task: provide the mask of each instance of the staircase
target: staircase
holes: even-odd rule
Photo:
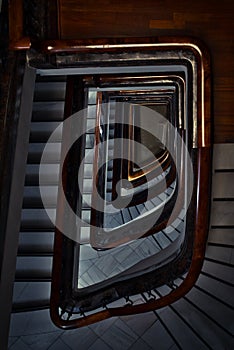
[[[120,347],[124,349],[156,349],[155,344],[161,349],[233,349],[234,315],[234,276],[233,272],[234,258],[234,228],[233,213],[234,188],[232,184],[234,165],[233,155],[234,151],[233,145],[214,145],[214,168],[213,172],[211,225],[204,264],[197,283],[188,294],[173,304],[152,313],[123,317],[100,322],[100,327],[93,325],[86,327],[86,331],[96,335],[91,345],[83,340],[86,335],[82,329],[69,332],[67,337],[64,331],[59,331],[51,325],[48,315],[53,248],[54,230],[41,201],[39,189],[39,165],[44,146],[50,134],[63,119],[66,82],[65,77],[37,77],[34,98],[24,193],[14,289],[11,329],[9,341],[10,349],[16,349],[23,342],[25,349],[32,348],[28,345],[32,332],[27,325],[19,332],[21,322],[26,318],[30,324],[30,319],[36,315],[42,320],[40,327],[36,324],[33,333],[40,343],[46,334],[53,333],[59,334],[61,345],[57,339],[48,338],[47,342],[43,349],[58,345],[71,348],[83,343],[84,348],[99,349],[93,345],[104,343],[109,348],[116,349]],[[49,208],[55,216],[58,183],[54,179],[58,179],[61,135],[51,147],[51,162],[43,166],[43,186],[47,187],[50,206]],[[146,248],[133,249],[143,255],[150,245],[154,245],[159,251],[172,242],[180,230],[181,220],[173,232],[164,230],[158,235],[149,237],[145,240]],[[90,203],[92,187],[92,159],[84,164],[84,200],[81,217],[89,222],[90,218],[90,210],[84,203]],[[83,244],[81,248],[80,287],[86,286],[89,270],[82,271],[82,255],[84,263],[93,268],[95,264],[95,258],[106,255],[105,251],[92,253],[89,244]],[[173,285],[159,287],[152,295],[142,294],[144,301],[151,297],[157,298],[179,285],[184,277],[180,277]],[[94,134],[91,130],[87,135],[87,151],[93,147]],[[127,220],[127,216],[138,215],[140,208],[126,212],[121,215],[121,220]],[[90,233],[84,228],[83,237],[88,238]],[[77,334],[79,338],[69,338],[69,334]],[[109,276],[107,269],[103,268],[103,275]],[[111,175],[112,167],[108,168],[107,177]],[[90,94],[89,105],[93,104]],[[134,246],[144,244],[139,241]],[[92,284],[99,281],[93,279]],[[141,320],[145,319],[146,326]]]
[[[42,202],[39,187],[39,166],[43,149],[50,135],[63,119],[65,98],[66,80],[64,77],[52,78],[48,78],[37,76],[34,97],[28,154],[25,181],[21,222],[14,289],[13,306],[13,312],[48,308],[49,304],[54,234],[54,227],[47,215]],[[43,164],[42,175],[42,185],[46,187],[50,207],[46,209],[50,209],[55,215],[57,202],[58,180],[61,143],[61,135],[58,135],[57,143],[51,144],[50,164]]]

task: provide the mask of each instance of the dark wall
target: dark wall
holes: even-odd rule
[[[234,142],[234,114],[233,110],[234,90],[234,41],[233,37],[234,29],[234,4],[233,0],[199,0],[195,1],[187,0],[147,0],[143,1],[129,0],[103,0],[95,1],[60,0],[60,34],[62,39],[70,39],[104,37],[148,36],[169,35],[188,35],[197,37],[203,40],[210,50],[212,61],[214,136],[214,143],[229,142]]]

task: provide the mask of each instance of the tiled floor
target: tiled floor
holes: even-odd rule
[[[81,288],[97,283],[117,275],[122,272],[147,258],[152,257],[166,247],[172,242],[165,236],[163,232],[160,232],[154,235],[157,237],[150,236],[143,239],[131,242],[126,246],[113,248],[111,251],[103,251],[97,252],[88,244],[79,246],[79,270],[78,287]],[[174,241],[179,235],[178,231],[172,231],[177,233],[175,234],[177,235],[171,236],[171,240]],[[184,231],[184,222],[179,226],[180,232]],[[170,232],[168,235],[170,237]]]
[[[103,321],[87,327],[74,330],[66,331],[60,330],[55,327],[50,320],[48,309],[40,311],[16,314],[12,315],[11,329],[9,341],[9,349],[13,350],[30,349],[38,350],[53,349],[60,349],[64,350],[69,349],[75,350],[79,348],[83,350],[88,349],[92,350],[119,349],[154,349],[153,344],[161,331],[161,327],[155,314],[151,312],[146,314],[107,319]],[[169,349],[173,343],[169,340],[165,344],[165,349]],[[164,331],[160,336],[164,337]]]

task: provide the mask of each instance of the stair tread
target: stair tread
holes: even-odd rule
[[[16,272],[15,279],[18,280],[46,280],[51,278],[52,268],[52,255],[51,257],[45,256],[17,256],[16,265]]]
[[[49,208],[56,208],[57,204],[58,186],[40,186],[40,188],[37,186],[25,186],[24,188],[23,203],[23,208],[44,208],[44,205],[42,201],[41,194],[42,193],[46,201],[46,207]]]
[[[28,164],[39,164],[41,161],[42,154],[46,145],[46,143],[30,143],[29,145],[28,158],[27,160]],[[53,143],[48,143],[47,146],[47,159],[46,163],[49,164],[56,164],[60,162],[61,147],[61,143],[57,142]]]
[[[47,121],[43,122],[33,122],[31,123],[30,136],[30,142],[38,142],[42,143],[43,142],[47,142],[51,134],[53,133],[53,142],[61,142],[62,138],[62,130],[61,123],[59,122],[50,121]]]
[[[25,185],[28,186],[38,186],[39,184],[39,170],[40,172],[40,184],[44,186],[49,185],[53,186],[54,185],[58,185],[59,174],[59,170],[60,168],[59,164],[40,164],[42,165],[36,164],[27,164],[26,168],[26,172]]]
[[[217,346],[222,349],[222,344],[229,344],[230,338],[227,333],[224,332],[219,326],[214,323],[206,316],[199,310],[193,305],[191,305],[187,300],[181,299],[174,303],[175,308],[179,313],[190,325],[196,332],[200,334],[200,337],[206,341],[210,346],[212,348],[217,348]],[[207,329],[209,330],[207,333]]]
[[[65,82],[57,81],[52,81],[54,82],[49,81],[45,82],[41,81],[42,82],[36,82],[34,96],[34,101],[50,101],[52,100],[57,101],[64,100],[65,98],[65,94],[66,84]]]
[[[41,229],[45,230],[50,229],[48,230],[54,229],[54,225],[51,221],[45,209],[39,209],[31,208],[29,209],[22,209],[21,218],[21,230],[30,230],[30,231],[35,229],[39,230]],[[56,209],[49,209],[51,208],[47,209],[47,210],[53,218],[54,222],[55,221],[56,213]]]
[[[32,122],[38,122],[55,121],[59,122],[63,121],[64,113],[64,101],[48,101],[46,102],[34,102],[33,104],[32,117]]]
[[[46,77],[38,76],[36,81],[32,114],[32,120],[30,128],[30,137],[26,169],[24,193],[23,198],[23,206],[21,214],[21,230],[19,234],[19,242],[16,266],[16,270],[13,299],[13,312],[18,312],[24,310],[31,310],[49,307],[52,266],[52,261],[54,237],[54,226],[47,214],[42,202],[40,188],[44,193],[49,207],[48,211],[55,220],[57,202],[58,184],[60,165],[60,159],[62,132],[62,128],[58,128],[63,119],[64,114],[66,82],[66,77],[62,76],[58,77]],[[46,144],[48,148],[48,158],[46,163],[40,164],[43,151]],[[55,130],[53,142],[47,144],[49,137]]]
[[[19,240],[18,255],[25,254],[31,255],[38,254],[51,254],[53,253],[54,233],[55,232],[20,232],[19,236]]]

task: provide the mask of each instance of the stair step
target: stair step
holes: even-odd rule
[[[126,209],[121,210],[121,215],[123,216],[123,220],[125,223],[130,221],[131,220],[131,216],[129,208],[124,208]]]
[[[193,330],[188,327],[185,326],[184,320],[183,316],[179,315],[175,312],[174,313],[175,307],[171,308],[167,307],[169,308],[165,308],[164,312],[160,312],[160,316],[162,320],[167,326],[181,347],[181,349],[193,349],[206,350],[207,348],[199,336],[194,333]]]
[[[46,210],[44,209],[22,209],[21,220],[21,229],[25,231],[26,230],[33,230],[31,231],[38,230],[53,230],[54,226],[47,214]],[[56,213],[56,209],[47,209],[47,210],[54,219],[55,220]]]
[[[42,203],[40,188],[35,186],[26,186],[24,187],[23,208],[44,208],[43,201]],[[56,208],[57,204],[58,186],[41,186],[41,188],[42,192],[45,197],[47,206],[47,208]]]
[[[109,170],[107,173],[107,179],[108,181],[112,181],[113,177],[113,174],[112,170]]]
[[[162,249],[164,249],[171,244],[171,242],[161,231],[157,233],[154,236],[158,244],[161,248]]]
[[[30,143],[29,146],[28,160],[26,161],[30,164],[36,164],[40,163],[43,150],[44,150],[46,144],[44,143]],[[49,164],[54,164],[59,163],[60,159],[61,149],[61,143],[49,143],[51,144],[47,144],[47,153],[48,157],[47,162]]]
[[[208,245],[206,249],[206,255],[205,253],[206,258],[214,259],[215,260],[219,262],[223,262],[225,263],[234,265],[234,248],[230,247],[214,246],[210,246]]]
[[[19,236],[19,240],[18,255],[43,255],[43,254],[47,255],[51,255],[53,254],[54,232],[20,232]]]
[[[108,161],[108,166],[107,170],[110,171],[112,171],[113,167],[113,159]]]
[[[107,187],[106,188],[107,192],[111,192],[112,194],[112,182],[111,181],[107,181]]]
[[[65,75],[47,75],[49,76],[45,75],[37,75],[36,80],[36,82],[66,82],[67,80],[67,76]]]
[[[18,281],[28,281],[39,280],[37,281],[49,280],[51,279],[52,265],[52,257],[44,256],[19,256],[17,257],[16,266],[16,274],[15,279]]]
[[[234,228],[227,228],[223,229],[219,228],[214,228],[216,229],[212,229],[209,231],[209,235],[208,239],[209,243],[218,244],[224,244],[234,246]]]
[[[195,306],[190,304],[187,300],[179,299],[174,305],[177,312],[189,323],[191,328],[195,330],[200,336],[203,339],[208,343],[211,349],[220,348],[226,348],[222,346],[228,343],[230,339],[228,335],[217,325],[214,323],[199,310]]]
[[[89,208],[91,207],[91,203],[92,197],[91,199],[91,194],[83,194],[82,199],[82,208],[90,209]]]
[[[19,234],[19,242],[17,258],[13,300],[13,312],[36,310],[50,307],[49,306],[51,282],[52,262],[54,235],[54,226],[43,207],[39,185],[39,171],[40,173],[40,184],[47,201],[48,211],[55,220],[56,211],[60,162],[62,131],[62,127],[58,128],[63,119],[64,111],[64,103],[66,84],[66,77],[44,77],[38,76],[39,83],[36,80],[30,135],[23,201],[23,208],[21,214],[21,230]],[[55,131],[53,143],[47,144],[48,150],[48,156],[47,163],[40,165],[42,153],[51,133]]]
[[[220,298],[218,299],[223,300],[234,307],[234,298],[233,287],[225,284],[219,281],[208,276],[207,276],[200,274],[200,275],[196,283],[196,285],[209,293],[210,293],[215,297]]]
[[[87,119],[92,119],[96,120],[96,116],[97,112],[96,105],[92,106],[94,105],[88,105],[86,109],[87,113]]]
[[[92,134],[86,134],[86,146],[85,144],[86,149],[90,149],[94,148],[94,135]]]
[[[22,311],[26,311],[43,308],[48,308],[50,303],[50,297],[51,283],[46,281],[44,282],[17,282],[17,280],[14,284],[13,299],[13,305],[12,312]]]
[[[34,101],[63,101],[65,98],[66,83],[64,82],[37,82],[35,86],[34,99]]]
[[[47,142],[51,134],[54,132],[53,137],[53,142],[61,142],[62,138],[62,127],[57,127],[62,124],[59,122],[52,122],[48,121],[46,122],[35,122],[31,123],[30,140],[30,142]],[[57,130],[56,131],[56,132],[53,131]]]
[[[93,189],[93,180],[91,179],[84,178],[83,185],[83,194],[88,194],[92,193]]]
[[[109,132],[108,136],[110,139],[114,138],[114,135],[115,131],[114,126],[109,125],[111,126],[109,128]]]
[[[58,101],[56,102],[52,101],[49,101],[45,102],[34,102],[33,104],[32,117],[32,122],[45,122],[49,121],[60,122],[63,120],[64,114],[64,105],[65,105],[64,101]]]
[[[207,314],[214,319],[218,321],[223,327],[231,332],[233,329],[233,310],[226,306],[227,305],[220,305],[220,301],[215,300],[215,299],[203,292],[197,289],[193,288],[187,295],[189,300],[190,300],[197,305]],[[222,311],[220,314],[220,307],[222,306]]]
[[[137,207],[129,207],[129,212],[132,218],[133,219],[139,216],[139,214],[136,208]]]
[[[92,150],[88,149],[86,149],[85,152],[85,164],[93,164],[94,154],[94,152]]]
[[[108,149],[110,150],[114,150],[114,146],[115,140],[113,139],[109,139],[108,142]]]
[[[89,178],[90,180],[93,176],[93,164],[89,164],[85,163],[84,166],[84,177],[88,179]]]
[[[90,119],[92,118],[88,119],[87,120],[87,124],[86,126],[87,130],[87,134],[94,134],[95,129],[94,129],[96,125],[96,119]]]
[[[81,213],[81,219],[87,223],[90,223],[91,211],[92,210],[85,210],[83,209]]]
[[[40,171],[40,175],[41,185],[45,186],[48,185],[56,185],[58,184],[59,176],[59,168],[60,168],[59,164],[41,164],[41,166],[38,165],[40,164],[27,164],[26,168],[26,172],[25,185],[28,186],[38,186],[39,184],[39,169]]]
[[[151,210],[155,208],[155,203],[153,201],[149,200],[148,201],[144,203],[144,205],[147,210]]]
[[[205,260],[203,264],[202,271],[202,272],[207,273],[213,277],[221,280],[222,282],[223,280],[229,283],[234,285],[234,278],[233,267],[227,266],[225,266],[216,262],[212,262],[208,261]]]

